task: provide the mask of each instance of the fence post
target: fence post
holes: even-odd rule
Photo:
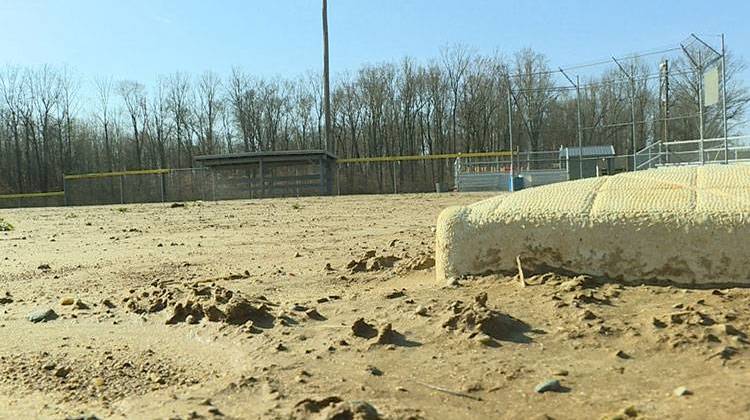
[[[124,175],[120,175],[120,200],[121,204],[124,204]]]
[[[63,176],[63,190],[64,206],[68,206],[68,197],[66,191],[67,193],[67,183],[64,173]]]
[[[211,184],[212,196],[212,201],[216,201],[216,188],[215,177],[215,173],[213,169],[206,169],[210,175]],[[251,193],[251,199],[252,197],[252,191]]]
[[[165,174],[161,173],[160,176],[161,196],[161,202],[164,203],[165,201]]]
[[[398,190],[396,187],[396,161],[394,160],[391,164],[391,172],[393,175],[393,192],[394,194],[398,194]]]

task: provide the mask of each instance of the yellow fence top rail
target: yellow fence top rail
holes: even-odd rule
[[[405,161],[428,160],[446,159],[462,157],[463,158],[486,157],[503,157],[512,155],[510,151],[500,151],[496,152],[479,152],[465,153],[443,154],[418,155],[398,156],[388,156],[361,158],[352,158],[338,159],[336,163],[363,163],[386,162]]]
[[[45,197],[64,196],[63,190],[58,192],[46,192],[30,193],[12,194],[0,195],[0,199],[19,199],[28,198]]]
[[[98,173],[94,173],[71,175],[67,175],[63,178],[66,180],[87,179],[98,178],[104,178],[122,176],[141,175],[164,174],[171,172],[169,169],[152,169],[150,170],[144,170],[126,171],[116,172]]]

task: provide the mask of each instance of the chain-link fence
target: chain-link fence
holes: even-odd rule
[[[0,195],[0,207],[5,209],[10,208],[43,207],[49,207],[64,206],[64,192],[48,192],[46,193],[34,193],[18,194]]]
[[[65,176],[65,205],[97,205],[154,202],[207,200],[212,199],[211,190],[210,175],[207,169],[196,168],[192,169],[166,170],[152,170],[74,175]]]
[[[452,189],[455,183],[454,178],[454,169],[455,158],[441,158],[443,159],[404,160],[353,162],[345,162],[337,164],[337,194],[366,194],[407,193],[445,191]]]

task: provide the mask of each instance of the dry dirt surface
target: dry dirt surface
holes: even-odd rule
[[[433,269],[434,223],[445,206],[471,203],[489,196],[480,194],[366,196],[93,207],[2,210],[0,216],[16,228],[0,235],[0,416],[7,418],[170,418],[449,419],[750,418],[750,374],[747,370],[750,291],[738,288],[691,290],[668,286],[615,284],[585,276],[526,275],[524,287],[519,278],[490,275],[462,279],[451,285],[436,283]]]

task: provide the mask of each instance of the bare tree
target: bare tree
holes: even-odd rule
[[[145,88],[142,84],[132,81],[122,81],[118,83],[118,92],[122,99],[130,121],[133,136],[134,148],[135,164],[137,168],[142,168],[144,135],[146,120],[146,105]]]

